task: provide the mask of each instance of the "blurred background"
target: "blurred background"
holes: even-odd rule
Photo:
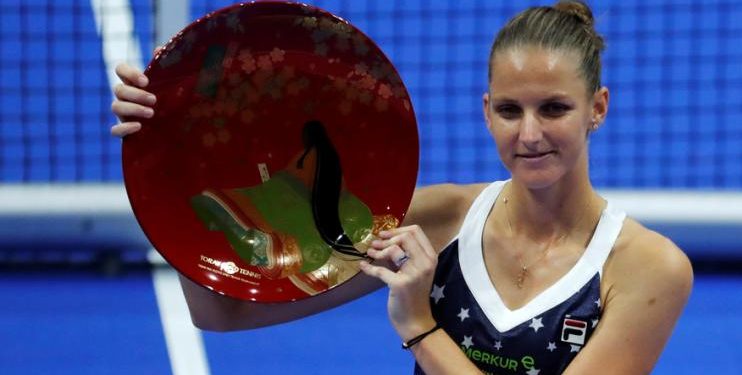
[[[165,42],[189,22],[232,2],[201,0],[1,0],[0,5],[0,350],[0,374],[111,374],[344,373],[411,373],[413,358],[398,347],[400,341],[387,322],[385,290],[336,309],[296,322],[250,331],[223,334],[197,331],[191,326],[175,276],[151,248],[132,215],[122,184],[120,141],[109,136],[109,127],[116,122],[110,111],[113,66],[123,62],[145,67],[155,46]],[[688,306],[654,374],[742,374],[742,176],[742,1],[613,0],[592,3],[598,29],[606,39],[603,82],[612,90],[609,119],[591,139],[591,174],[594,185],[631,215],[675,240],[691,257],[696,271],[695,287]],[[507,178],[481,116],[481,95],[486,89],[486,63],[493,36],[508,18],[527,6],[545,2],[484,0],[430,1],[317,0],[307,2],[344,18],[375,40],[396,66],[411,95],[418,120],[421,146],[419,185],[446,182],[468,183]]]

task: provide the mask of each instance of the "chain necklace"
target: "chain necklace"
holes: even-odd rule
[[[560,242],[566,239],[573,229],[577,227],[588,211],[591,205],[592,201],[589,201],[585,208],[582,215],[575,225],[560,236],[551,239],[544,250],[542,251],[540,256],[529,264],[525,264],[523,261],[523,256],[519,257],[520,270],[516,280],[516,286],[520,289],[522,289],[525,280],[529,273],[529,269],[544,259],[555,243]],[[514,238],[514,233],[512,227],[509,210],[509,197],[504,197],[503,202],[505,205],[507,221],[510,235]]]

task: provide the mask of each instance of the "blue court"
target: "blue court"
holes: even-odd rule
[[[5,299],[0,314],[0,336],[5,347],[0,353],[2,374],[164,374],[172,373],[150,271],[126,271],[122,276],[106,277],[91,271],[39,271],[20,274],[13,271],[0,275],[0,293]],[[386,319],[386,289],[346,305],[299,321],[271,327],[234,333],[203,333],[203,343],[211,374],[231,374],[236,372],[253,374],[297,373],[306,374],[410,374],[413,363],[411,355],[399,348],[399,340]],[[698,275],[690,302],[653,374],[738,374],[742,364],[742,350],[739,346],[742,336],[742,292],[742,276]]]

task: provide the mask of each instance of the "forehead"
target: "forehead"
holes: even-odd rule
[[[495,97],[500,94],[508,96],[518,94],[543,92],[553,94],[558,92],[569,95],[574,94],[584,94],[586,90],[586,83],[579,70],[580,66],[579,55],[575,52],[567,50],[554,50],[533,46],[513,47],[497,53],[492,62],[492,74],[489,88]]]

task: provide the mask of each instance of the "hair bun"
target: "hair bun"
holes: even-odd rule
[[[591,27],[594,25],[594,21],[593,14],[589,6],[585,3],[581,1],[571,0],[563,0],[557,2],[553,7],[557,10],[565,12],[571,14],[576,17],[587,26]]]

